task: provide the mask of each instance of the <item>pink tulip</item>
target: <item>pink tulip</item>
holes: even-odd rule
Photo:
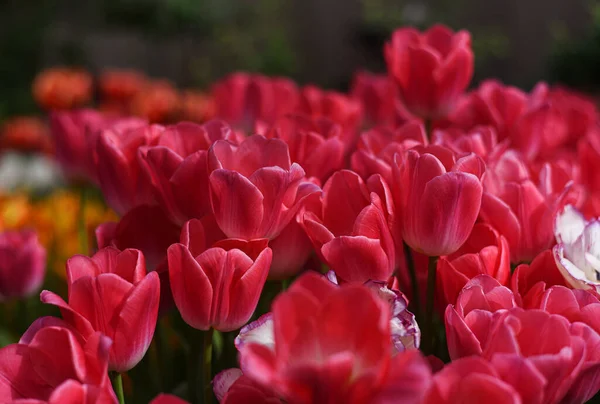
[[[23,230],[19,231],[7,231],[0,234],[0,301],[12,298],[22,298],[30,296],[40,288],[44,280],[46,265],[46,251],[39,241],[36,233],[28,230]]]

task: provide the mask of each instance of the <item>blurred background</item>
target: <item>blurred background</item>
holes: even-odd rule
[[[87,0],[83,1],[15,0],[0,0],[0,122],[8,116],[35,113],[36,107],[31,95],[31,82],[39,71],[54,66],[79,66],[96,75],[104,68],[134,68],[152,77],[167,79],[180,88],[206,88],[213,81],[233,71],[240,70],[290,76],[302,84],[313,83],[327,88],[346,89],[356,68],[365,68],[374,71],[384,71],[382,45],[394,28],[404,25],[424,27],[440,21],[456,29],[464,28],[472,31],[476,58],[475,86],[482,78],[497,77],[506,83],[529,89],[537,81],[561,82],[588,92],[599,90],[600,52],[600,8],[598,1],[580,0],[226,0]]]

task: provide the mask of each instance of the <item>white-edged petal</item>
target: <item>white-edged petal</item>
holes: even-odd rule
[[[566,205],[556,216],[555,220],[554,231],[557,242],[560,243],[570,244],[574,243],[583,232],[587,223],[583,215],[571,205]]]

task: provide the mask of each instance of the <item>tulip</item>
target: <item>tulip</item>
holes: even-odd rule
[[[471,402],[494,404],[519,404],[523,402],[518,387],[525,389],[525,386],[514,386],[502,379],[493,364],[481,357],[473,356],[452,361],[433,377],[433,385],[424,400],[424,404]]]
[[[412,28],[404,28],[396,30],[392,35],[391,40],[386,43],[384,51],[389,74],[394,80],[399,90],[402,101],[411,112],[418,116],[428,119],[437,119],[448,115],[454,107],[459,97],[467,87],[473,74],[473,55],[470,34],[465,31],[455,33],[445,26],[435,25],[423,34]]]
[[[246,403],[281,404],[281,399],[269,389],[262,386],[254,382],[249,378],[243,375],[240,369],[233,368],[227,369],[217,374],[213,380],[213,389],[219,403],[224,404],[241,404]]]
[[[488,156],[492,157],[499,153],[506,146],[498,144],[496,132],[493,127],[485,126],[479,126],[467,132],[456,128],[443,130],[437,130],[433,132],[432,139],[432,144],[435,144],[447,147],[459,155],[474,153],[486,161]]]
[[[104,71],[101,73],[99,81],[99,89],[102,96],[107,99],[119,102],[128,102],[144,89],[147,84],[148,79],[142,74],[133,70],[121,70],[114,69]]]
[[[515,124],[525,111],[527,109],[528,97],[526,93],[516,87],[506,86],[499,82],[494,80],[487,80],[482,82],[478,89],[469,93],[456,109],[450,118],[453,126],[462,128],[469,131],[477,126],[491,126],[496,130],[499,140],[503,140],[508,138]]]
[[[153,399],[150,403],[151,404],[188,404],[188,402],[176,396],[168,394],[159,394],[158,396]]]
[[[363,285],[372,290],[374,293],[384,304],[389,306],[392,353],[393,354],[419,348],[421,337],[421,332],[413,314],[407,310],[408,305],[408,301],[404,295],[394,287],[388,285],[383,282],[375,281],[368,281]],[[257,342],[270,347],[274,344],[274,338],[273,317],[272,313],[267,313],[255,321],[244,326],[235,340],[235,346],[240,351],[244,345],[251,342]],[[330,284],[323,284],[324,290],[328,292],[335,289],[338,284],[337,277],[333,271],[329,271],[327,275]],[[308,272],[308,276],[316,276],[314,273]]]
[[[68,110],[82,105],[88,102],[92,95],[92,78],[89,73],[78,69],[59,67],[45,70],[37,75],[33,83],[33,96],[35,100],[40,106],[46,110]]]
[[[437,286],[439,303],[444,309],[449,304],[454,304],[461,290],[469,280],[480,274],[487,274],[498,280],[499,284],[506,285],[510,276],[510,253],[508,243],[504,237],[498,234],[491,226],[481,223],[476,223],[469,237],[463,246],[450,256],[439,258],[437,265]]]
[[[143,255],[140,251],[131,249],[121,251],[110,247],[101,250],[91,258],[76,255],[67,261],[68,303],[52,292],[42,291],[41,300],[45,303],[59,307],[65,320],[87,338],[98,330],[113,340],[110,351],[109,368],[120,373],[130,370],[142,359],[148,349],[154,333],[158,312],[160,289],[158,274],[154,272],[147,274]]]
[[[360,71],[354,74],[350,92],[353,97],[358,99],[361,103],[368,126],[385,125],[397,123],[398,118],[396,110],[396,91],[393,81],[386,75],[378,75],[364,71]]]
[[[249,240],[262,238],[274,239],[292,219],[310,194],[299,196],[298,190],[304,176],[304,170],[296,163],[291,164],[287,145],[279,139],[266,139],[258,134],[246,139],[238,146],[224,140],[216,141],[208,151],[209,190],[212,209],[219,227],[227,237]]]
[[[98,176],[101,189],[109,206],[121,215],[135,207],[144,204],[148,204],[153,201],[150,181],[142,171],[138,155],[138,147],[156,144],[158,137],[163,133],[164,127],[157,125],[146,126],[132,128],[128,127],[122,128],[116,127],[102,132],[97,142],[98,166]]]
[[[402,214],[402,218],[398,221],[404,241],[413,249],[429,256],[449,255],[455,252],[467,239],[472,230],[481,205],[482,189],[480,179],[485,169],[481,159],[473,154],[457,159],[451,151],[441,146],[414,147],[401,155],[396,155],[393,167],[394,179],[392,183],[392,190],[397,208]]]
[[[567,286],[567,283],[557,266],[553,256],[552,250],[546,250],[536,256],[530,264],[521,264],[515,269],[511,279],[511,288],[519,304],[526,307],[528,302],[523,302],[523,297],[528,295],[532,296],[543,293],[547,287],[556,286]]]
[[[573,296],[573,292],[561,286],[554,286],[547,290],[530,309],[525,310],[516,306],[514,297],[510,291],[488,276],[482,275],[472,280],[463,290],[454,306],[448,306],[446,313],[446,328],[450,355],[454,359],[471,355],[478,355],[488,360],[496,369],[500,378],[518,388],[524,402],[583,402],[600,390],[600,356],[597,352],[600,334],[581,320],[591,322],[594,327],[598,321],[589,319],[589,314],[596,312],[600,306],[597,299],[589,293],[585,296]],[[534,302],[527,296],[524,301]]]
[[[396,266],[396,250],[386,215],[387,208],[392,204],[390,192],[386,184],[380,179],[384,192],[380,195],[371,191],[357,174],[348,170],[342,170],[335,173],[325,185],[319,208],[314,212],[306,212],[300,221],[318,254],[344,282],[365,282],[369,280],[387,280]],[[378,181],[375,175],[371,185]]]
[[[351,168],[356,172],[364,179],[368,179],[371,175],[380,174],[388,184],[392,184],[392,168],[395,153],[403,153],[407,150],[419,145],[426,145],[428,142],[424,126],[419,121],[411,121],[394,130],[383,128],[375,128],[361,134],[357,144],[357,150],[351,155]]]
[[[325,117],[338,124],[343,128],[344,132],[343,138],[347,150],[354,144],[354,131],[357,130],[362,120],[362,111],[361,104],[356,100],[344,94],[332,91],[325,91],[315,86],[308,85],[301,90],[299,103],[296,111],[314,117]]]
[[[326,118],[313,118],[303,115],[288,115],[279,119],[265,134],[266,138],[277,138],[286,142],[289,148],[291,162],[298,163],[305,171],[307,177],[314,177],[323,182],[327,180],[332,173],[342,167],[344,163],[344,144],[341,138],[342,130],[340,126]]]
[[[163,123],[168,122],[174,118],[180,105],[180,100],[178,91],[171,83],[165,80],[150,82],[131,100],[130,105],[131,113],[142,118],[147,120],[152,123]]]
[[[46,265],[46,251],[39,241],[36,233],[29,230],[22,230],[20,231],[8,231],[0,233],[0,301],[12,298],[24,298],[29,296],[36,292],[41,286],[44,280]]]
[[[273,78],[260,75],[253,75],[239,72],[230,75],[213,85],[212,93],[216,106],[216,116],[227,121],[236,127],[247,129],[253,128],[258,121],[270,125],[278,118],[295,110],[298,100],[298,89],[295,83],[289,79],[278,77]]]
[[[26,332],[18,343],[9,345],[0,349],[0,397],[14,403],[26,402],[55,404],[92,402],[102,404],[117,403],[108,378],[107,369],[110,339],[99,332],[93,333],[84,342],[79,335],[58,319],[45,317],[36,320]]]
[[[492,226],[507,239],[511,252],[511,262],[516,263],[533,259],[539,253],[551,247],[554,243],[552,231],[552,219],[554,212],[562,206],[578,197],[576,191],[569,186],[562,188],[554,189],[550,181],[537,186],[529,179],[523,179],[518,181],[510,181],[489,187],[487,182],[481,205],[481,218]],[[552,166],[547,166],[545,170],[552,170]],[[552,174],[543,173],[541,178]]]
[[[557,266],[567,282],[574,288],[587,289],[600,293],[600,220],[596,219],[588,221],[571,205],[567,205],[555,216],[554,233],[558,244],[554,246],[553,251]]]
[[[184,226],[181,237],[181,243],[171,245],[168,250],[168,261],[170,282],[174,301],[185,322],[194,328],[201,330],[216,329],[220,331],[231,331],[239,328],[249,320],[255,309],[268,274],[272,256],[271,249],[267,247],[268,240],[262,239],[248,241],[236,239],[225,239],[212,244],[207,243],[209,237],[200,221],[193,219]]]
[[[223,139],[237,142],[235,133],[225,124],[219,121],[212,121],[203,125],[184,122],[167,127],[154,146],[141,148],[139,152],[143,161],[142,168],[150,179],[154,194],[157,200],[174,223],[181,225],[191,218],[201,218],[211,212],[208,184],[207,159],[207,150],[216,140]]]
[[[288,402],[297,403],[330,402],[359,403],[367,402],[382,403],[393,397],[403,402],[419,402],[430,382],[431,372],[418,351],[414,350],[399,353],[392,358],[389,305],[363,285],[354,284],[337,287],[322,276],[310,271],[301,277],[285,292],[278,296],[273,304],[272,321],[273,338],[254,338],[240,346],[241,367],[244,375],[264,387],[268,387]]]
[[[54,151],[54,146],[49,135],[47,124],[40,118],[33,116],[18,116],[5,120],[0,127],[0,150],[13,150],[24,152],[40,152],[51,155]]]

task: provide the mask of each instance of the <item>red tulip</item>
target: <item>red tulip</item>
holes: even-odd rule
[[[428,142],[424,126],[419,121],[411,121],[394,130],[385,128],[375,128],[361,134],[357,144],[357,150],[351,155],[351,168],[361,176],[365,180],[374,174],[380,174],[388,184],[392,184],[392,168],[395,153],[403,153],[407,150],[419,145],[426,145]]]
[[[164,127],[157,125],[144,126],[138,127],[114,127],[101,133],[97,142],[98,164],[98,176],[101,189],[109,206],[122,215],[134,207],[144,204],[151,203],[153,199],[151,185],[149,180],[142,171],[138,155],[138,147],[156,144],[158,137],[163,133]]]
[[[459,250],[447,257],[440,257],[437,264],[437,289],[440,306],[444,308],[449,304],[455,304],[459,293],[468,281],[479,274],[487,274],[498,280],[499,284],[506,285],[510,276],[510,253],[508,244],[505,238],[488,225],[479,223],[474,226],[469,237]]]
[[[396,104],[396,91],[393,81],[386,75],[378,75],[363,71],[355,73],[351,87],[351,95],[356,98],[361,102],[368,126],[383,125],[393,125],[397,121]]]
[[[518,182],[508,182],[497,188],[497,194],[488,191],[484,193],[481,206],[481,216],[483,220],[490,224],[502,234],[508,241],[511,253],[511,261],[515,263],[531,260],[542,251],[551,247],[554,243],[552,227],[552,221],[555,211],[568,201],[571,196],[569,187],[565,188],[559,195],[554,194],[546,195],[547,190],[542,187],[537,187],[529,178]]]
[[[482,187],[480,180],[485,168],[481,159],[473,154],[457,159],[451,151],[441,146],[420,146],[412,149],[403,154],[396,155],[393,167],[394,179],[392,183],[392,190],[397,208],[403,216],[398,223],[402,230],[402,237],[409,246],[417,251],[430,256],[435,256],[452,254],[465,242],[472,230],[481,205]]]
[[[530,291],[537,290],[533,293],[543,293],[547,287],[556,285],[563,286],[567,286],[565,279],[558,269],[551,250],[545,250],[536,256],[530,264],[522,264],[516,267],[511,279],[511,288],[519,304],[527,307],[527,303],[522,301],[522,298],[529,294]]]
[[[213,389],[219,403],[224,404],[242,404],[246,403],[275,404],[281,404],[281,399],[266,386],[264,387],[253,381],[242,373],[239,369],[234,368],[224,370],[215,376],[213,380]]]
[[[206,330],[212,327],[221,331],[231,331],[239,328],[249,320],[255,309],[268,274],[272,256],[271,249],[267,247],[268,239],[262,239],[247,241],[236,239],[221,240],[213,244],[207,242],[210,237],[206,232],[200,221],[193,219],[184,226],[181,237],[181,243],[174,244],[168,248],[168,259],[170,283],[175,303],[186,323],[197,329]]]
[[[469,130],[481,125],[490,126],[496,129],[500,141],[508,138],[515,124],[527,108],[528,100],[528,95],[516,87],[505,86],[500,82],[493,80],[486,80],[480,85],[478,89],[468,94],[458,107],[451,117],[449,118],[453,125],[464,129]]]
[[[335,173],[324,186],[320,209],[315,212],[307,212],[303,215],[302,223],[318,254],[344,282],[365,282],[369,280],[387,280],[396,266],[396,251],[386,215],[387,209],[392,206],[391,196],[386,184],[380,179],[380,183],[385,191],[379,196],[373,186],[378,180],[375,175],[370,189],[356,173],[348,170],[342,170]]]
[[[452,111],[459,97],[467,87],[473,74],[473,55],[470,34],[465,31],[455,33],[445,26],[437,25],[422,33],[412,28],[397,29],[393,34],[390,41],[386,43],[384,51],[389,73],[398,87],[402,101],[411,112],[418,116],[429,119],[435,119],[446,116]]]
[[[447,365],[433,377],[433,385],[424,400],[424,404],[466,403],[509,404],[522,404],[522,399],[517,388],[522,386],[514,386],[502,379],[492,363],[481,357],[473,356],[456,360]]]
[[[453,359],[470,355],[480,355],[492,363],[502,379],[518,387],[524,402],[584,402],[600,388],[600,356],[597,352],[600,336],[593,328],[579,321],[588,317],[588,313],[595,313],[600,307],[598,300],[591,295],[575,297],[569,289],[557,286],[548,289],[531,309],[527,310],[516,307],[512,293],[488,276],[483,275],[474,279],[465,287],[454,307],[448,306],[446,313],[446,328],[450,354]],[[589,307],[585,315],[581,307]],[[524,301],[533,301],[525,297]]]
[[[12,231],[0,232],[0,301],[12,298],[22,298],[30,296],[40,288],[44,280],[46,265],[46,251],[39,241],[36,233],[28,230],[23,230],[19,231]]]
[[[270,125],[278,118],[295,110],[298,100],[298,89],[295,83],[287,78],[277,77],[269,77],[244,73],[234,73],[216,83],[213,87],[212,93],[216,106],[216,116],[227,121],[236,127],[240,127],[244,129],[252,129],[257,122],[263,122]]]
[[[581,166],[581,182],[590,190],[594,192],[600,190],[600,178],[597,174],[600,169],[600,131],[598,130],[589,132],[588,135],[580,140],[577,147],[578,153],[578,160]]]
[[[298,189],[304,177],[304,171],[297,163],[291,164],[287,145],[279,139],[268,139],[256,134],[246,139],[238,146],[224,140],[215,141],[208,153],[209,189],[212,209],[219,227],[227,237],[250,240],[260,238],[274,239],[292,219],[309,195],[298,196]]]
[[[110,344],[110,339],[99,332],[92,333],[84,343],[80,335],[72,331],[58,319],[45,317],[34,322],[18,343],[9,345],[0,349],[0,395],[4,402],[25,403],[48,403],[52,404],[92,402],[102,404],[117,403],[108,378],[107,369]]]
[[[152,123],[166,123],[173,119],[176,115],[180,106],[180,96],[178,91],[173,84],[166,80],[161,80],[148,83],[142,90],[136,94],[129,104],[130,110],[133,115],[141,117]]]
[[[245,343],[240,348],[241,367],[245,375],[262,386],[268,386],[288,402],[295,403],[360,403],[369,402],[378,403],[391,402],[392,398],[404,402],[419,402],[430,382],[430,369],[417,350],[411,350],[392,356],[390,341],[390,314],[389,305],[364,286],[354,284],[337,287],[322,276],[309,271],[293,284],[290,289],[276,298],[273,305],[273,339],[265,344],[259,338]]]
[[[141,148],[139,152],[143,161],[142,168],[150,179],[157,200],[174,223],[181,225],[191,218],[200,218],[211,213],[208,184],[207,161],[207,150],[216,140],[223,139],[237,142],[235,133],[225,124],[219,121],[212,121],[203,125],[183,122],[166,128],[155,146]]]
[[[157,319],[160,291],[158,275],[154,272],[147,274],[143,256],[138,250],[129,249],[122,252],[110,247],[101,250],[91,258],[76,255],[67,261],[67,275],[69,291],[67,304],[60,296],[48,291],[43,291],[41,295],[42,302],[60,307],[63,318],[86,338],[98,330],[113,340],[113,344],[110,349],[109,366],[111,370],[122,372],[130,370],[144,357],[152,339]]]
[[[167,394],[163,394],[161,393],[150,402],[150,404],[189,404],[188,402],[184,400],[173,395]]]
[[[303,115],[287,115],[279,119],[275,123],[264,135],[268,138],[277,138],[286,142],[289,148],[291,162],[298,163],[305,171],[307,177],[314,177],[323,182],[327,180],[332,173],[342,167],[344,163],[344,146],[341,127],[327,118],[313,118]]]
[[[352,150],[355,144],[355,135],[362,121],[362,108],[359,101],[344,94],[332,91],[326,91],[314,86],[309,85],[303,88],[301,91],[297,112],[317,118],[323,117],[327,118],[341,126],[343,130],[341,136],[346,150]]]
[[[432,143],[447,147],[457,154],[463,154],[474,153],[486,161],[488,156],[492,158],[505,148],[504,144],[499,145],[497,141],[496,131],[493,127],[485,126],[479,126],[467,132],[456,128],[441,130],[437,130],[433,132]]]

